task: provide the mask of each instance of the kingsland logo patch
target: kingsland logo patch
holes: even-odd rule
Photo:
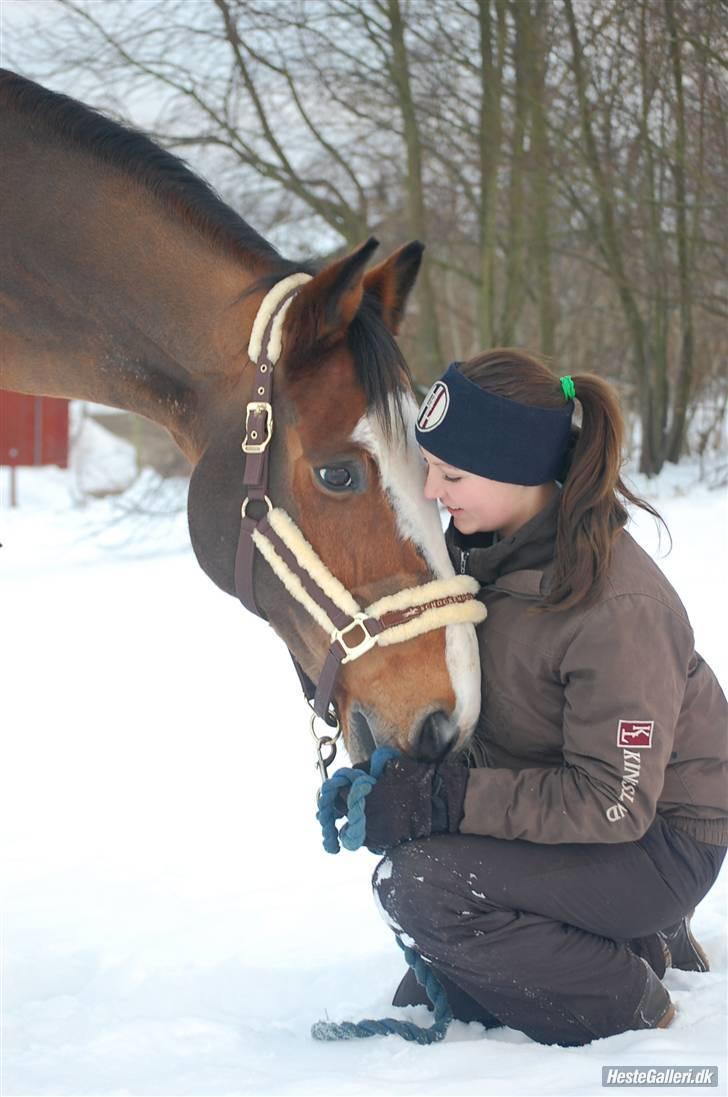
[[[605,813],[610,822],[618,822],[628,814],[628,806],[633,804],[641,773],[641,750],[651,748],[654,725],[654,721],[634,721],[620,720],[618,724],[617,737],[617,745],[623,749],[623,771],[619,801],[606,809]]]
[[[419,431],[424,432],[432,431],[441,424],[449,408],[450,396],[447,386],[442,381],[438,381],[433,384],[425,398],[419,411],[416,424]]]
[[[618,724],[618,732],[617,745],[621,748],[644,749],[652,747],[652,737],[654,726],[654,721],[634,721],[620,720]]]
[[[623,753],[623,773],[619,801],[607,808],[605,813],[610,822],[616,822],[624,818],[629,813],[626,804],[633,805],[636,791],[639,784],[641,769],[641,756],[639,752],[625,749]]]

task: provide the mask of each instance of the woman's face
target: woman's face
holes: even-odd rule
[[[427,467],[427,477],[425,487],[425,498],[439,500],[452,516],[454,525],[463,534],[496,531],[507,537],[538,511],[543,503],[541,489],[496,481],[453,467],[420,447]]]

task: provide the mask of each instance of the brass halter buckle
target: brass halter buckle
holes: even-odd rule
[[[247,454],[259,454],[265,451],[271,440],[273,432],[273,418],[272,405],[268,402],[254,401],[247,404],[246,415],[245,437],[242,443],[242,450]],[[262,441],[257,438],[257,430],[252,429],[250,423],[250,416],[263,413],[266,417],[265,426],[265,436]]]
[[[370,634],[365,625],[366,615],[362,612],[355,614],[352,621],[342,629],[335,629],[331,635],[331,641],[332,645],[338,641],[347,653],[341,661],[343,665],[360,657],[376,645],[377,637]],[[344,641],[343,637],[356,628],[360,628],[364,634],[364,638],[360,642],[349,645]]]

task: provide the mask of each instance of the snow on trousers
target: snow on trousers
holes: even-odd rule
[[[458,1000],[454,1012],[463,1020],[477,1019],[490,1028],[500,1023],[520,1030],[539,1043],[575,1046],[630,1029],[646,983],[646,963],[633,950],[639,938],[646,939],[692,910],[711,888],[727,851],[722,846],[704,844],[669,826],[658,816],[643,837],[636,842],[609,844],[575,843],[548,845],[525,841],[455,834],[408,842],[392,850],[374,872],[374,891],[392,928],[429,961]]]

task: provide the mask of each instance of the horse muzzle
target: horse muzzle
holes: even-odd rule
[[[375,715],[356,703],[350,712],[347,727],[347,750],[354,764],[369,759],[378,746],[393,746],[399,749],[406,749],[407,754],[419,761],[426,762],[441,762],[456,745],[460,746],[460,730],[453,717],[441,709],[428,712],[420,719],[405,745],[399,742],[393,730],[381,727]]]

